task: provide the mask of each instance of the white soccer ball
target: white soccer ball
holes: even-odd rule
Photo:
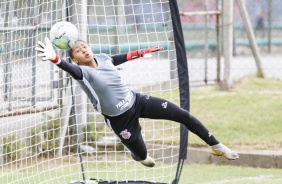
[[[69,49],[73,47],[78,39],[78,30],[75,25],[69,22],[65,21],[61,21],[53,25],[50,31],[50,39],[54,46],[60,49]]]

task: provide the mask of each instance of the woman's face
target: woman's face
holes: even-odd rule
[[[94,60],[93,55],[93,53],[91,49],[85,42],[81,41],[77,41],[72,49],[73,61],[77,63],[79,65],[84,65],[88,66],[91,65]]]

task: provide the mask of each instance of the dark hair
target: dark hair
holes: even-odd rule
[[[72,53],[72,49],[71,47],[68,51],[69,56],[72,60],[74,58]]]
[[[72,60],[74,57],[72,51],[73,51],[71,47],[68,51],[69,56]],[[86,45],[87,43],[83,40],[76,40],[75,43],[79,41],[84,42]]]

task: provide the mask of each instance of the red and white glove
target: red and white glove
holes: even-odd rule
[[[45,45],[43,42],[39,41],[38,40],[38,44],[36,48],[35,49],[37,52],[38,50],[38,57],[41,57],[42,61],[50,60],[52,62],[56,64],[59,64],[61,61],[60,57],[57,55],[56,54],[53,48],[51,41],[46,37],[45,40]]]
[[[148,58],[152,57],[151,52],[163,51],[162,50],[164,49],[161,47],[156,46],[152,48],[147,48],[145,49],[132,51],[127,53],[127,59],[128,61],[134,59],[142,57],[147,58]]]

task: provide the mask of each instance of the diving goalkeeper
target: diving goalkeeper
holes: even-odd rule
[[[234,160],[240,157],[238,154],[219,142],[203,124],[186,110],[164,99],[158,98],[152,96],[144,95],[129,89],[122,82],[121,77],[115,66],[140,57],[151,57],[151,53],[163,50],[159,47],[148,48],[143,50],[137,50],[122,54],[111,56],[104,54],[94,54],[88,44],[81,40],[76,41],[75,45],[69,50],[69,54],[74,64],[69,63],[62,59],[56,54],[49,39],[45,37],[45,43],[38,41],[38,45],[36,48],[39,57],[44,61],[49,60],[63,70],[69,73],[80,85],[83,90],[87,95],[96,110],[100,112],[105,118],[106,123],[119,138],[124,145],[131,151],[131,155],[133,159],[148,167],[154,167],[155,163],[154,159],[147,154],[147,149],[141,134],[141,127],[139,123],[139,118],[162,119],[174,121],[183,124],[192,132],[198,136],[210,146],[214,155],[223,156],[230,160]]]

